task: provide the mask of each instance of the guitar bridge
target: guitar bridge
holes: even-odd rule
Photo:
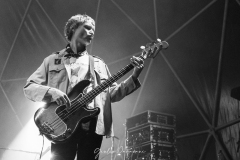
[[[47,123],[49,122],[45,122],[41,125],[40,130],[41,133],[50,134],[54,132],[54,129]]]

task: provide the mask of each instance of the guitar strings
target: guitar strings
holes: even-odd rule
[[[86,98],[85,99],[87,99],[85,102],[84,101],[84,99],[83,97],[79,98],[82,99],[83,99],[82,102],[83,100],[83,103],[87,104],[85,103],[92,100],[88,100],[90,99],[93,99],[94,97],[95,96],[91,94],[101,93],[101,91],[107,88],[106,85],[108,86],[110,85],[118,79],[122,77],[123,74],[124,76],[124,71],[125,73],[127,69],[133,69],[131,68],[134,66],[130,65],[127,66],[118,72],[117,71],[117,75],[114,75],[112,76],[107,80],[102,83],[102,85],[105,85],[105,87],[103,86],[102,88],[100,85],[95,88],[88,93],[90,95],[88,96],[90,97]],[[97,92],[94,91],[96,90]],[[64,114],[63,111],[62,113]]]
[[[122,75],[121,75],[118,77],[117,74],[124,74],[124,72],[128,69],[130,69],[131,70],[133,66],[134,65],[130,64],[128,65],[114,75],[109,78],[110,81],[111,79],[112,77],[113,79],[115,75],[115,78],[120,78]],[[54,122],[54,121],[58,120],[60,116],[62,116],[63,113],[64,115],[64,111],[66,111],[66,109],[58,113],[60,114],[62,115],[60,115],[56,117],[58,118],[56,119],[52,122],[50,123],[53,124]],[[144,59],[143,55],[141,55],[138,57],[144,60],[145,58]],[[111,83],[115,82],[114,78],[112,81],[114,82],[109,81],[111,82],[109,83]],[[90,99],[92,97],[91,95]],[[74,107],[73,104],[72,106]]]
[[[54,121],[53,121],[49,124],[53,126],[52,127],[53,129],[57,129],[53,127],[57,127],[63,123],[66,124],[62,121],[64,120],[70,116],[79,109],[87,104],[88,101],[89,103],[89,100],[94,99],[95,96],[90,94],[88,94],[89,96],[88,98],[84,98],[88,100],[85,100],[85,102],[83,97],[80,98],[80,100],[76,100],[75,103],[72,104],[72,108],[70,108],[70,112],[65,113],[67,114],[63,113],[68,110],[65,109],[63,110],[57,114],[56,114]],[[126,70],[128,73],[127,69],[131,69],[129,71],[134,67],[132,66],[134,65],[130,64],[128,65],[114,75],[112,76],[107,80],[104,83],[106,82],[106,84],[110,85],[114,82],[119,78],[121,78]],[[93,92],[97,91],[96,93],[100,92],[101,94],[102,89],[106,89],[103,87],[103,88],[99,85],[91,91],[88,93],[95,93]],[[144,59],[143,55],[138,56],[144,60],[145,58]],[[83,104],[79,106],[78,107],[78,103]],[[82,100],[84,103],[81,103]],[[64,116],[62,119],[61,116]],[[56,116],[57,118],[55,118]],[[112,79],[114,80],[111,80]],[[109,83],[111,84],[108,84]]]
[[[67,118],[79,109],[84,106],[85,106],[85,104],[89,102],[94,96],[95,95],[91,95],[87,98],[84,98],[87,100],[82,99],[84,100],[77,100],[75,101],[79,103],[83,105],[78,106],[80,105],[73,105],[69,112],[64,115],[64,113],[60,115],[57,119],[61,121],[57,121],[57,123],[51,125],[54,125],[52,126],[56,128],[57,127],[63,123],[63,119],[64,120]],[[97,90],[96,94],[98,92]],[[76,102],[75,104],[77,104]]]
[[[77,102],[80,102],[79,106],[80,104],[81,106],[81,102],[84,106],[85,103],[86,105],[86,103],[91,101],[91,97],[92,98],[95,96],[90,94],[96,94],[96,93],[101,91],[103,87],[99,86],[98,86],[88,93],[89,95],[89,96],[85,98],[81,97],[80,100],[75,100],[76,103],[72,103],[72,105],[70,109],[70,112],[67,113],[71,113],[76,111],[74,111],[75,108],[73,107],[79,107],[75,105],[75,104],[79,105],[78,104]],[[60,119],[58,118],[65,114],[64,111],[66,111],[66,109],[60,112],[59,113],[57,117],[56,115],[57,119],[54,120],[56,120]],[[53,122],[55,121],[51,122],[51,124],[55,123]],[[107,83],[112,83],[111,81]],[[97,90],[97,92],[96,92],[93,90]],[[63,119],[64,121],[64,116]],[[66,116],[65,118],[67,118]],[[84,100],[85,99],[87,100]]]
[[[78,103],[77,102],[79,102],[81,103],[81,100],[83,98],[80,98],[80,101],[76,99],[76,103],[72,106],[71,111],[64,115],[64,111],[66,111],[66,108],[65,110],[60,112],[59,116],[50,124],[54,126],[52,126],[55,130],[57,126],[58,127],[60,127],[58,126],[64,123],[65,124],[63,121],[64,120],[67,118],[73,113],[82,107],[83,106],[78,107],[77,105],[74,105]],[[109,84],[114,83],[110,81],[112,79],[123,77],[121,76],[125,74],[123,73],[128,69],[132,70],[133,64],[132,66],[131,64],[127,66],[123,69],[118,72],[119,75],[114,75],[109,78],[109,80],[109,81],[110,82],[107,81],[103,82],[105,83],[110,83],[111,83]],[[96,87],[93,91],[92,89],[92,93],[94,93],[96,89],[97,92],[95,93],[98,93],[100,89],[100,92],[102,88],[103,87],[100,86]],[[82,100],[85,105],[89,100],[90,99],[94,98],[94,95],[89,94],[89,98],[84,102],[84,99]],[[64,117],[60,118],[62,117],[60,116],[66,116]]]
[[[77,100],[73,101],[73,102],[69,111],[69,113],[75,112],[72,110],[76,109],[73,107],[77,107],[83,103],[82,105],[83,105],[90,101],[89,99],[91,99],[91,97],[94,97],[90,94],[95,94],[94,91],[95,90],[98,88],[98,90],[101,90],[102,89],[101,86],[98,86],[92,90],[88,93],[87,94],[91,95],[87,97],[81,97],[79,102],[79,100]],[[57,114],[54,118],[56,118],[54,121],[50,122],[50,125],[54,125],[54,122],[57,120],[61,119],[61,115],[62,116],[67,113],[63,113],[67,110],[65,109],[63,110]],[[63,120],[66,118],[68,117],[63,117]],[[112,83],[111,81],[107,83]],[[110,76],[109,80],[111,78]],[[75,100],[77,98],[76,96]],[[80,101],[80,104],[77,103],[79,103]],[[74,103],[75,101],[76,103]],[[85,99],[87,100],[84,100]]]
[[[58,118],[53,121],[55,122],[51,122],[51,125],[53,125],[53,128],[56,129],[55,127],[57,127],[62,124],[63,121],[61,120],[64,120],[69,117],[72,113],[76,111],[80,108],[82,107],[77,107],[77,105],[74,105],[78,103],[77,102],[81,103],[81,97],[79,102],[79,100],[76,100],[76,102],[72,107],[70,111],[71,112],[69,112],[65,115],[64,115],[64,111],[61,111],[59,115],[59,117],[57,117]],[[132,65],[128,65],[128,66],[118,72],[120,74],[118,75],[114,75],[109,78],[109,79],[109,82],[108,81],[103,82],[105,83],[109,83],[110,82],[110,84],[114,82],[112,82],[110,81],[111,79],[115,80],[114,79],[122,77],[122,76],[127,69],[132,69],[133,66]],[[94,93],[96,89],[97,92],[95,93],[97,93],[103,89],[101,88],[103,87],[100,86],[96,87],[93,91],[92,89],[92,93]],[[94,95],[90,94],[89,93],[89,97],[84,103],[84,99],[82,100],[84,104],[89,101],[89,99],[95,98],[94,97]],[[61,118],[63,119],[60,118],[61,116],[66,116]],[[65,110],[66,112],[66,109]]]
[[[97,87],[93,90],[92,91],[91,95],[90,93],[88,99],[86,98],[88,100],[84,100],[83,98],[82,103],[81,101],[81,97],[80,100],[75,100],[81,103],[85,104],[87,104],[85,103],[89,101],[89,100],[94,98],[94,95],[96,93],[100,92],[104,87],[99,86]],[[74,112],[81,108],[82,107],[78,107],[74,106],[73,107],[70,112],[69,112],[65,115],[63,116],[66,116],[61,119],[64,120],[67,118]],[[113,76],[109,78],[109,80],[113,79],[112,81],[116,78],[120,78],[121,76],[122,75],[116,76],[118,75],[113,75]],[[53,124],[53,127],[59,127],[57,126],[61,125],[62,121],[60,120],[61,121],[56,121],[61,123]],[[110,84],[114,82],[108,81],[110,82],[106,81],[103,83],[110,83]],[[124,72],[124,70],[123,70],[120,72],[119,73],[123,74]],[[60,119],[59,117],[58,120]],[[93,92],[94,94],[92,94]],[[127,70],[127,67],[126,68]]]
[[[90,98],[90,100],[95,98],[95,96],[90,94],[89,95],[89,99],[85,100],[85,102],[84,102],[84,98],[82,97],[81,96],[80,100],[76,100],[75,103],[76,101],[75,105],[73,102],[72,108],[71,108],[69,113],[68,111],[66,115],[65,113],[63,112],[67,110],[65,108],[63,111],[59,112],[59,115],[57,115],[57,119],[55,119],[52,123],[51,121],[51,125],[53,125],[53,129],[55,127],[57,127],[63,123],[66,124],[62,121],[64,120],[70,116],[79,109],[87,104],[87,101],[88,103]],[[111,82],[110,79],[115,77],[116,78],[121,78],[125,71],[130,68],[129,72],[132,69],[133,65],[131,64],[129,65],[128,65],[124,68],[118,72],[116,72],[120,74],[119,76],[115,74],[116,75],[111,76],[109,79],[110,83],[109,85],[110,85],[115,81]],[[99,87],[96,87],[96,90],[99,95],[98,91],[102,91],[101,88],[102,90],[101,86],[97,86]],[[77,102],[81,103],[81,99],[83,99],[84,105],[82,102],[82,106],[78,107]],[[142,56],[144,55],[140,55],[139,57],[144,60],[146,59]],[[93,91],[92,89],[92,93],[96,92],[95,91],[95,88]],[[61,120],[61,116],[64,116],[66,117],[63,117]],[[109,83],[108,81],[108,80],[104,82]],[[101,90],[97,91],[97,89],[99,89]],[[103,89],[105,89],[104,86]],[[53,123],[57,122],[56,123],[56,124]],[[91,93],[91,91],[89,92]]]
[[[68,113],[65,113],[63,112],[67,110],[65,109],[57,114],[58,115],[56,120],[55,118],[55,121],[52,122],[51,121],[51,125],[55,125],[54,122],[57,120],[65,120],[70,115],[74,112],[76,111],[73,111],[77,108],[81,108],[81,106],[82,106],[88,102],[91,101],[91,97],[93,97],[91,94],[95,93],[94,92],[93,90],[88,93],[89,94],[88,96],[83,98],[82,96],[80,99],[81,100],[75,100],[75,103],[72,103],[72,104],[71,108],[70,108]],[[62,117],[65,116],[66,116],[67,114],[67,117]],[[96,88],[95,89],[96,91]]]

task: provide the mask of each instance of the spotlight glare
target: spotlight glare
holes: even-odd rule
[[[46,103],[47,102],[35,102],[35,104],[36,108],[40,108],[44,106]]]

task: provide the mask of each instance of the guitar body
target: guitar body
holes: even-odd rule
[[[87,80],[84,80],[77,84],[68,95],[68,96],[71,101],[71,106],[69,110],[67,111],[65,105],[59,106],[54,102],[49,103],[44,107],[39,109],[35,112],[34,119],[35,123],[39,129],[40,133],[43,134],[48,139],[54,143],[57,143],[64,142],[70,139],[70,138],[74,133],[82,122],[86,122],[95,117],[100,113],[100,108],[88,109],[84,103],[83,101],[82,104],[80,100],[83,95],[83,90],[91,83]]]

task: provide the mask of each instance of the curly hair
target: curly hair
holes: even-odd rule
[[[89,16],[85,14],[84,15],[78,14],[76,15],[71,17],[67,22],[64,28],[64,35],[67,40],[67,41],[71,41],[71,39],[76,29],[81,25],[88,21],[90,21],[95,24],[95,21]]]

